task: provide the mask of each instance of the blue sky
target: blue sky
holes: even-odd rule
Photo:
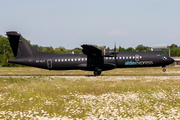
[[[160,44],[166,44],[171,45],[172,43],[176,44],[180,47],[180,0],[88,0],[27,0],[18,0],[14,1],[10,0],[0,0],[0,34],[5,35],[6,31],[17,31],[22,34],[22,36],[31,41],[32,44],[37,44],[43,46],[51,46],[56,47],[63,46],[69,49],[74,49],[72,48],[79,47],[83,44],[89,44],[104,45],[113,49],[115,41],[118,47],[119,43],[123,47],[135,47],[140,44],[142,44],[146,46],[150,46]]]

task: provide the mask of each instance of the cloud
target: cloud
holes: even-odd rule
[[[114,30],[113,30],[109,32],[108,31],[108,35],[113,36],[125,36],[130,34],[126,31],[120,31],[116,29]]]

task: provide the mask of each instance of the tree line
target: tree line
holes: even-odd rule
[[[14,67],[25,66],[23,65],[22,65],[10,63],[7,62],[7,59],[14,59],[14,56],[12,51],[10,45],[8,38],[1,35],[0,36],[0,66],[5,67]],[[46,52],[58,54],[69,54],[82,53],[82,48],[81,48],[67,49],[64,47],[60,46],[56,48],[54,48],[51,46],[47,47],[45,46],[31,45],[38,50],[43,51],[41,52]],[[120,47],[115,50],[123,52],[128,51],[148,51],[151,49],[147,46],[139,45],[135,48],[131,47],[126,48]],[[173,44],[169,47],[171,48],[171,56],[180,56],[180,46],[176,45],[177,44]],[[160,51],[162,51],[167,55],[169,54],[169,50],[167,49],[160,49]],[[100,49],[104,49],[104,46],[100,46],[94,45],[94,46],[99,48]],[[25,41],[29,43],[31,46],[30,41],[30,40],[25,39]],[[111,48],[106,48],[109,49]]]

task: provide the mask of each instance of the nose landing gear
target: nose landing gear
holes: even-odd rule
[[[101,69],[99,68],[95,68],[94,72],[94,76],[99,76],[101,73]]]
[[[166,71],[165,67],[167,66],[162,66],[163,70],[163,72],[167,72]]]

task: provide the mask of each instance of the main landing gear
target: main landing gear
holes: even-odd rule
[[[94,72],[94,76],[99,76],[101,73],[101,69],[99,68],[95,68]]]
[[[165,67],[167,66],[162,66],[163,70],[163,72],[167,72],[166,71]]]

